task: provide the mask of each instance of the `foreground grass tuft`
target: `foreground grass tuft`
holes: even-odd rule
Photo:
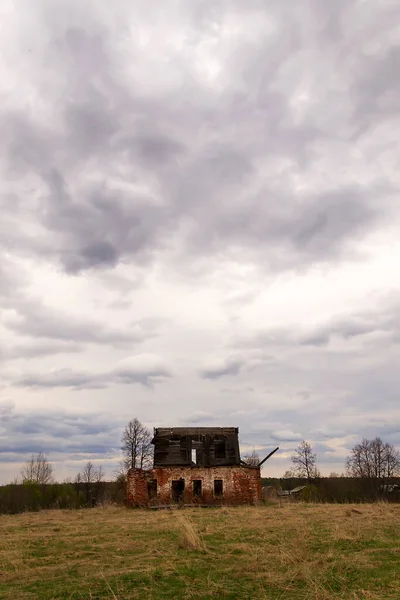
[[[185,549],[193,550],[201,552],[206,552],[206,547],[203,540],[198,531],[192,520],[188,519],[182,512],[175,512],[177,524],[177,527],[181,541],[180,546]]]
[[[289,596],[298,600],[383,600],[400,599],[400,505],[294,505],[233,508],[210,510],[194,509],[158,512],[115,508],[74,511],[56,511],[0,517],[0,599],[59,600],[195,599],[285,599]]]

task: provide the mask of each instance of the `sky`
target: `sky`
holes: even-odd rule
[[[161,3],[137,0],[2,0],[0,4],[0,127],[0,484],[12,480],[30,454],[45,451],[58,479],[73,478],[89,459],[111,476],[118,462],[122,427],[134,416],[149,426],[239,426],[242,454],[256,450],[261,458],[278,445],[280,450],[264,465],[263,476],[281,476],[290,466],[290,456],[303,438],[313,445],[322,474],[342,472],[350,449],[362,438],[379,437],[400,447],[400,271],[399,136],[400,6],[397,0],[296,0],[166,0]]]

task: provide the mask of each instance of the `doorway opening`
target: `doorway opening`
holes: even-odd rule
[[[157,497],[157,480],[155,479],[150,481],[149,481],[147,485],[149,499],[152,499]]]
[[[182,477],[181,479],[172,481],[172,500],[175,502],[181,502],[183,501],[185,485],[185,481]]]

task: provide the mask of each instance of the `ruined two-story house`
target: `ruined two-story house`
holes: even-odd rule
[[[168,505],[173,503],[192,504],[256,504],[262,500],[260,466],[247,466],[240,458],[238,428],[202,427],[190,428],[155,428],[152,442],[154,446],[154,467],[149,470],[133,468],[129,470],[127,477],[127,504],[131,506]]]

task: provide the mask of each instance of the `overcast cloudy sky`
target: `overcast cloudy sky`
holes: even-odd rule
[[[1,41],[0,258],[0,482],[10,481],[30,453],[45,450],[59,479],[74,475],[89,458],[112,473],[123,425],[135,415],[150,427],[176,425],[239,426],[243,453],[255,447],[262,455],[279,444],[281,450],[265,465],[264,474],[281,475],[290,465],[290,454],[302,438],[314,443],[322,473],[342,470],[349,448],[363,436],[378,436],[400,446],[400,209],[399,198],[400,6],[397,0],[245,0],[128,0],[2,0],[0,4]]]

